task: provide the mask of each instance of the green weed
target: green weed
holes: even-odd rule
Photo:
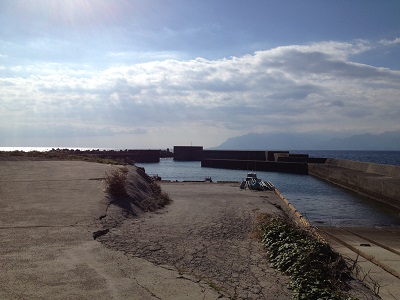
[[[312,233],[304,229],[298,227],[288,219],[282,217],[272,216],[264,218],[264,222],[261,226],[261,241],[268,251],[269,257],[273,266],[290,277],[291,281],[290,286],[294,292],[294,299],[330,299],[335,300],[352,299],[341,291],[345,286],[345,281],[351,278],[351,273],[350,268],[339,254],[333,251],[330,245],[316,238]]]

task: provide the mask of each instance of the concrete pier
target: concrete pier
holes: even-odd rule
[[[343,160],[328,158],[325,164],[309,164],[308,169],[310,174],[359,193],[388,204],[399,209],[400,209],[400,166],[385,165],[372,163]]]
[[[245,170],[259,171],[282,172],[301,174],[308,174],[308,168],[307,163],[301,162],[278,162],[272,161],[250,160],[242,160],[220,159],[204,159],[200,162],[202,167],[218,168],[228,169]]]
[[[307,154],[290,154],[289,151],[279,151],[249,150],[204,150],[202,146],[174,146],[174,160],[179,161],[201,161],[201,166],[204,167],[243,170],[261,171],[284,172],[302,174],[308,174],[308,167],[307,163],[312,162],[325,162],[323,161],[309,158]]]
[[[203,147],[204,146],[174,146],[174,160],[177,161],[200,161],[202,157]]]

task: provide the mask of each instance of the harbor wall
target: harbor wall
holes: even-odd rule
[[[174,160],[179,161],[201,161],[201,166],[205,167],[231,169],[261,171],[285,172],[301,174],[308,174],[308,163],[321,163],[325,162],[326,158],[310,158],[308,154],[292,154],[287,151],[279,151],[275,150],[271,151],[261,150],[204,150],[202,146],[174,146]]]
[[[179,161],[200,161],[202,156],[203,148],[203,146],[174,146],[174,160]]]
[[[280,162],[257,160],[242,160],[220,159],[202,159],[201,162],[201,167],[219,168],[228,169],[244,170],[261,171],[284,172],[291,173],[304,174],[308,174],[308,164],[303,162]]]
[[[309,174],[336,184],[379,201],[384,202],[392,206],[400,209],[400,166],[385,165],[372,163],[343,160],[328,158],[324,164],[314,164],[310,163],[308,167]]]
[[[203,160],[206,159],[220,159],[241,160],[268,161],[268,151],[258,151],[236,150],[203,150],[201,154]]]
[[[355,170],[387,176],[396,177],[400,178],[400,166],[389,165],[373,163],[347,160],[339,159],[327,158],[326,163],[327,164],[344,168]]]

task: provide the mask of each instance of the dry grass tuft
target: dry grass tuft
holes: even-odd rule
[[[153,182],[150,183],[150,186],[154,196],[155,195],[157,208],[161,208],[170,203],[171,201],[171,197],[170,199],[169,194],[163,191],[162,190],[160,186],[160,185],[153,181]]]
[[[124,168],[114,169],[109,172],[111,173],[106,173],[105,184],[105,190],[110,196],[117,197],[124,197],[128,196],[128,194],[126,188],[126,175],[128,171],[126,167]]]
[[[127,167],[113,169],[108,173],[105,174],[105,191],[114,201],[118,198],[123,198],[143,211],[154,211],[164,207],[171,202],[171,199],[167,193],[163,191],[158,183],[151,180],[151,178],[140,168],[137,169],[137,177],[134,173],[130,174]]]

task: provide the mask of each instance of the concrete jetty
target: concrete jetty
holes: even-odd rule
[[[308,174],[308,163],[323,163],[327,159],[321,158],[312,158],[305,154],[292,154],[287,151],[281,151],[275,150],[271,151],[257,150],[206,150],[201,146],[174,146],[174,160],[179,161],[201,161],[201,166],[204,167],[242,170],[263,171],[282,172],[302,174]]]
[[[346,160],[328,158],[324,164],[318,164],[308,163],[308,169],[310,174],[358,193],[388,204],[396,208],[400,209],[400,166],[396,166]]]
[[[0,266],[0,299],[197,299],[291,299],[291,291],[287,288],[288,278],[271,267],[260,244],[251,235],[256,217],[261,212],[278,213],[279,198],[272,192],[253,193],[240,190],[238,185],[217,183],[162,183],[162,187],[174,201],[161,211],[129,217],[124,211],[106,201],[101,180],[114,167],[109,165],[77,161],[0,161]],[[105,216],[118,221],[107,233],[93,240],[93,232],[100,230]]]
[[[286,288],[288,279],[270,266],[265,259],[265,254],[256,240],[251,237],[255,220],[260,213],[278,213],[286,206],[274,192],[253,192],[240,190],[237,183],[161,183],[162,187],[173,199],[173,203],[160,212],[146,214],[131,218],[106,201],[101,180],[113,167],[109,165],[75,161],[0,161],[0,264],[2,265],[0,299],[66,299],[289,299],[292,293]],[[94,241],[92,233],[100,228],[104,215],[112,214],[113,219],[123,220],[105,234]],[[360,243],[355,233],[380,244],[388,244],[381,233],[370,236],[368,232],[373,230],[366,227],[366,232],[352,231],[346,244]],[[388,283],[386,276],[380,282],[383,291],[387,291],[395,297],[399,297],[396,280],[390,282],[391,289],[384,288]],[[391,264],[392,273],[400,272],[398,267],[381,259],[382,265]],[[389,248],[399,252],[398,244],[391,243]],[[370,297],[359,299],[376,299]]]
[[[400,299],[400,241],[399,243],[400,228],[388,227],[376,227],[372,228],[358,227],[327,227],[323,226],[318,228],[318,233],[324,237],[337,252],[357,263],[357,268],[355,268],[354,273],[366,285],[383,299],[392,300]]]

